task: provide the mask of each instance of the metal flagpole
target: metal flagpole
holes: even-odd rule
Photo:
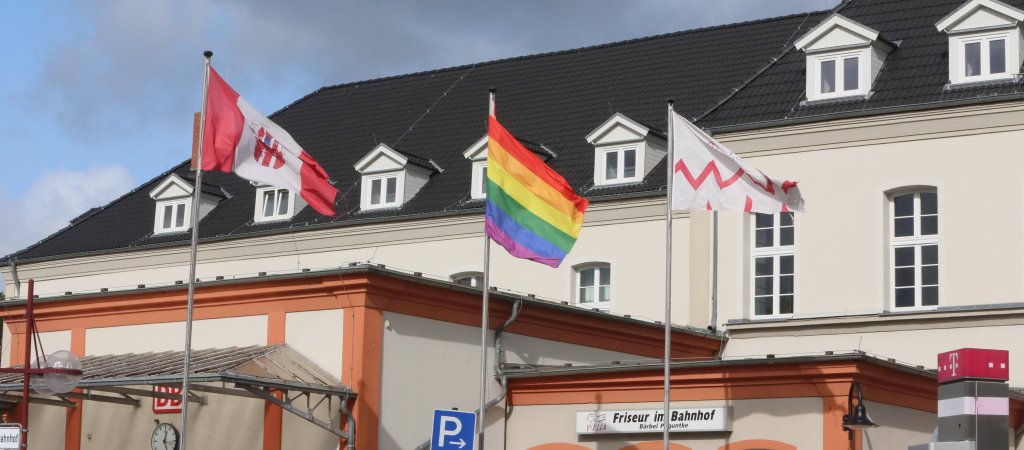
[[[203,95],[196,161],[196,179],[194,188],[191,212],[191,225],[192,229],[190,261],[190,271],[188,289],[186,328],[185,340],[184,363],[182,382],[182,401],[180,443],[179,450],[185,450],[187,441],[188,417],[188,406],[191,342],[196,274],[199,205],[202,182],[202,152],[209,80],[210,60],[214,54],[208,50],[203,53],[205,59]]]
[[[482,291],[481,336],[481,345],[480,362],[481,366],[479,407],[477,421],[477,449],[484,450],[484,442],[485,410],[487,391],[487,367],[486,361],[487,353],[487,342],[489,327],[489,294],[490,244],[491,240],[485,231],[483,282]],[[489,116],[495,116],[495,99],[496,89],[492,87],[489,91]],[[485,178],[482,183],[488,183]]]
[[[669,450],[670,430],[670,375],[671,353],[671,312],[672,238],[672,214],[674,151],[674,117],[674,99],[668,99],[667,104],[668,143],[667,148],[667,176],[666,217],[666,262],[665,285],[664,350],[664,412],[663,446],[664,450]]]

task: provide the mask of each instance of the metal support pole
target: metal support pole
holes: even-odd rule
[[[718,312],[717,308],[718,300],[718,249],[719,240],[718,235],[718,210],[712,212],[713,241],[712,244],[712,276],[711,299],[711,321],[710,325],[712,333],[717,331],[717,320]]]
[[[198,225],[199,205],[202,186],[202,149],[206,113],[209,79],[210,60],[214,54],[210,51],[204,51],[204,80],[203,95],[196,163],[196,180],[194,188],[191,212],[191,225],[192,229],[187,309],[184,362],[182,382],[182,406],[181,417],[180,450],[185,450],[187,445],[188,414],[189,404],[189,380],[192,328],[197,259]]]
[[[23,378],[22,400],[19,406],[21,410],[20,419],[20,423],[22,427],[22,438],[21,447],[27,450],[28,442],[28,425],[29,411],[30,389],[30,377],[29,370],[31,366],[32,343],[33,341],[32,337],[34,325],[34,280],[29,278],[28,282],[26,306],[26,315],[24,339],[25,350],[24,357],[24,365],[25,371]]]
[[[664,411],[663,446],[664,450],[669,450],[670,440],[670,376],[671,354],[671,305],[672,289],[671,285],[672,271],[672,195],[674,174],[673,170],[674,164],[674,101],[670,98],[667,103],[668,145],[666,164],[667,168],[666,221],[666,257],[665,290],[664,347]]]
[[[485,234],[484,238],[484,262],[482,294],[481,333],[480,366],[481,366],[480,379],[479,412],[477,419],[477,449],[484,450],[484,435],[487,393],[487,340],[489,329],[489,297],[490,281],[489,277],[490,261],[490,237]],[[495,97],[496,91],[493,87],[489,93],[489,115],[493,116],[495,112]]]

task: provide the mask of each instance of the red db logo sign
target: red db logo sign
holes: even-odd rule
[[[158,386],[154,386],[154,393],[159,394],[168,394],[174,396],[173,398],[163,398],[155,396],[152,400],[152,408],[153,412],[158,414],[177,413],[181,412],[182,401],[181,399],[182,389],[177,387]]]

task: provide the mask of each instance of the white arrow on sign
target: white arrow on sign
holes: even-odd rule
[[[460,438],[458,441],[449,441],[449,444],[456,444],[458,445],[460,449],[464,447],[465,447],[466,444],[464,440]]]

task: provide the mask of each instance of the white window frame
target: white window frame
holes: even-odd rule
[[[938,223],[941,211],[938,202],[938,191],[933,189],[898,190],[890,194],[888,199],[889,259],[888,267],[890,307],[894,310],[902,311],[915,310],[929,310],[936,309],[941,303],[942,299],[941,266],[939,239],[941,232],[941,222],[937,226],[937,233],[933,235],[921,235],[922,212],[920,194],[925,193],[936,194],[936,213],[926,216],[935,216]],[[914,306],[897,306],[896,301],[896,248],[914,247],[914,266],[899,266],[903,269],[910,267],[914,268]],[[904,195],[913,195],[913,232],[911,236],[896,237],[896,198]],[[924,285],[922,272],[924,265],[922,259],[923,247],[933,245],[937,247],[936,264],[927,265],[937,267],[937,284]],[[923,305],[923,299],[922,292],[924,287],[937,287],[938,297],[935,305]]]
[[[156,202],[156,210],[154,228],[154,234],[161,234],[187,231],[191,225],[191,198],[182,198],[180,199],[160,201]],[[170,226],[164,228],[163,224],[167,205],[172,207],[172,214]],[[183,218],[181,227],[175,225],[177,217],[176,211],[181,211]],[[183,208],[177,208],[181,204]]]
[[[287,220],[294,216],[295,210],[296,194],[286,189],[268,186],[268,187],[257,188],[255,210],[254,218],[255,222],[265,222]],[[272,215],[265,215],[265,206],[264,199],[267,193],[274,192],[274,199],[275,203]],[[280,192],[287,192],[288,196],[286,210],[283,214],[279,213],[280,197]]]
[[[393,172],[381,174],[364,176],[365,189],[363,189],[363,210],[393,208],[401,206],[403,201],[403,186],[404,178],[400,172]],[[372,203],[372,189],[374,180],[380,180],[381,186],[381,195],[380,202],[376,203]],[[395,194],[394,201],[390,202],[387,201],[387,179],[395,178]]]
[[[473,162],[472,171],[471,199],[486,199],[486,175],[487,161],[485,160]]]
[[[481,289],[483,285],[483,272],[473,271],[469,271],[467,272],[462,272],[454,274],[450,276],[452,283],[459,285]]]
[[[641,143],[631,143],[633,144],[611,146],[599,148],[597,153],[599,157],[597,164],[599,170],[598,171],[602,185],[612,185],[639,182],[643,179],[642,157],[644,156],[641,150]],[[607,178],[607,155],[610,153],[618,153],[616,171],[616,176],[613,178]],[[625,177],[625,153],[630,150],[634,151],[634,175],[631,177]]]
[[[867,94],[869,86],[866,86],[865,65],[870,62],[865,59],[871,55],[865,51],[821,55],[812,58],[814,69],[811,74],[813,78],[815,99],[825,99],[847,97]],[[827,61],[835,61],[835,91],[825,94],[821,80],[822,64]],[[858,88],[851,90],[845,90],[845,60],[857,57],[857,68]]]
[[[1018,70],[1010,57],[1011,51],[1011,41],[1012,36],[1010,32],[1004,32],[991,34],[962,36],[954,38],[959,51],[959,57],[957,61],[956,77],[963,83],[970,83],[1013,78]],[[990,42],[996,40],[1004,40],[1004,73],[990,74],[991,64],[989,56]],[[980,75],[971,76],[966,75],[967,61],[966,46],[971,43],[980,43]]]
[[[794,212],[773,214],[772,231],[772,245],[767,247],[757,247],[757,231],[770,229],[766,227],[757,228],[757,214],[750,214],[750,270],[749,274],[750,304],[750,316],[754,318],[785,318],[793,316],[796,309],[798,296],[796,278],[796,269],[797,263],[795,251],[796,243],[796,218]],[[772,314],[757,314],[757,301],[758,297],[756,283],[758,277],[756,273],[756,261],[763,258],[771,258],[773,266],[772,271]],[[785,294],[781,294],[781,278],[785,275],[781,273],[781,258],[786,256],[793,257],[793,274],[784,274],[793,276],[793,292],[786,294],[792,296],[791,312],[781,314],[781,297]],[[790,228],[793,232],[793,241],[787,245],[782,243],[782,228]],[[782,226],[781,214],[790,214],[793,218],[792,225]]]
[[[612,275],[610,263],[592,262],[574,266],[573,275],[573,293],[572,297],[578,306],[590,308],[595,308],[605,311],[610,309],[613,297],[612,294]],[[582,286],[582,272],[594,270],[594,286]],[[581,293],[581,289],[585,287],[589,287],[595,290],[594,295],[595,300],[590,302],[584,302]],[[608,284],[603,286],[600,282],[600,273],[599,269],[608,269]],[[600,288],[607,287],[608,299],[604,301],[600,301]]]

